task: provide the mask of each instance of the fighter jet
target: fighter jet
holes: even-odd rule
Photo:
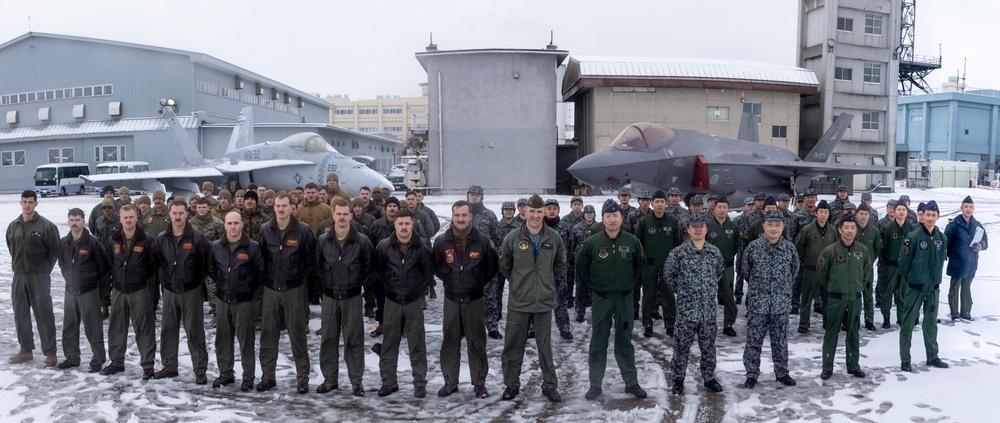
[[[277,189],[290,189],[313,182],[323,186],[329,173],[338,173],[340,189],[352,194],[357,193],[360,187],[393,187],[388,179],[367,166],[340,153],[318,134],[309,132],[295,134],[277,142],[254,143],[252,108],[244,108],[233,131],[226,152],[220,158],[205,160],[198,151],[194,143],[178,121],[173,107],[161,101],[161,113],[165,118],[177,162],[181,163],[177,168],[144,172],[83,176],[86,180],[94,184],[122,184],[146,190],[163,189],[174,193],[199,192],[200,183],[207,181],[234,190],[253,182]]]
[[[633,189],[665,189],[676,187],[690,194],[708,193],[726,195],[761,192],[775,195],[807,188],[811,180],[819,177],[893,172],[898,168],[882,166],[834,164],[825,162],[843,135],[853,118],[852,114],[842,113],[803,161],[791,151],[778,147],[759,144],[756,139],[756,120],[747,113],[741,122],[739,140],[710,135],[698,131],[672,128],[646,122],[629,125],[608,147],[579,159],[567,169],[578,179],[597,188],[615,189],[631,183]]]

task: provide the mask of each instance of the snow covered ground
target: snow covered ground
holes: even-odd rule
[[[533,343],[529,342],[525,360],[521,395],[511,402],[499,400],[503,387],[499,360],[503,341],[488,340],[490,398],[475,400],[464,364],[459,393],[443,399],[434,395],[444,382],[440,372],[442,300],[432,300],[426,314],[430,396],[421,400],[413,398],[407,357],[399,357],[400,392],[384,399],[375,394],[380,384],[377,356],[368,350],[378,339],[366,336],[365,398],[355,398],[345,388],[326,394],[295,394],[294,371],[287,339],[282,339],[277,375],[279,387],[265,393],[239,391],[238,384],[218,389],[196,385],[185,340],[180,340],[180,378],[142,382],[137,353],[131,335],[125,373],[106,377],[75,369],[67,371],[45,368],[37,344],[34,363],[10,365],[5,358],[18,351],[10,304],[11,259],[3,239],[0,245],[0,325],[0,421],[373,421],[446,420],[493,421],[798,421],[993,421],[988,405],[1000,395],[1000,265],[994,247],[983,254],[973,288],[975,322],[939,326],[940,355],[952,368],[931,370],[926,366],[919,326],[913,337],[914,374],[899,370],[898,329],[861,332],[861,366],[869,375],[863,380],[846,375],[842,340],[832,379],[820,381],[821,333],[789,334],[790,370],[799,385],[785,388],[773,380],[769,346],[765,341],[760,382],[752,391],[741,387],[745,376],[742,361],[745,339],[745,321],[742,305],[735,338],[718,335],[718,378],[726,390],[718,395],[702,388],[697,369],[698,350],[693,349],[685,397],[669,395],[668,365],[674,341],[662,334],[661,325],[655,338],[643,338],[638,330],[633,336],[640,383],[650,395],[641,401],[626,394],[616,365],[610,360],[604,383],[604,395],[594,402],[585,400],[590,323],[573,324],[574,340],[565,341],[553,334],[554,352],[563,403],[551,404],[540,393],[541,376]],[[935,199],[942,209],[941,229],[956,214],[962,198],[971,193],[977,203],[976,217],[985,225],[995,244],[1000,241],[1000,192],[968,189],[902,190],[894,194],[875,194],[875,203],[883,215],[885,200],[906,193],[916,202]],[[67,233],[66,211],[73,206],[89,211],[96,201],[93,196],[42,199],[37,210]],[[19,214],[18,195],[1,195],[0,220],[5,226]],[[52,291],[58,331],[62,327],[63,281],[55,270]],[[313,387],[322,382],[318,360],[319,336],[309,335]],[[450,204],[460,196],[429,197],[426,202],[442,218],[450,217]],[[210,380],[218,376],[212,341],[215,335],[206,312]],[[501,201],[514,201],[520,196],[487,196],[486,205],[498,214]],[[319,306],[312,306],[311,328],[319,328]],[[84,339],[81,343],[83,364],[90,358],[90,349]],[[941,296],[940,318],[947,318],[946,294]],[[590,197],[585,200],[599,209],[603,197]],[[348,386],[345,365],[341,362],[341,386]],[[569,196],[557,196],[567,213]],[[791,316],[790,328],[796,327],[798,316]],[[369,319],[368,331],[376,325]]]

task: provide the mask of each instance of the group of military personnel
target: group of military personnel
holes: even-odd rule
[[[570,213],[560,217],[558,201],[534,196],[502,204],[500,219],[483,204],[483,189],[475,185],[451,209],[451,224],[444,229],[419,190],[407,191],[403,202],[380,187],[362,187],[354,199],[339,189],[337,174],[329,174],[326,187],[312,183],[288,193],[254,185],[233,194],[205,182],[200,195],[170,200],[160,190],[131,202],[127,188],[106,187],[85,228],[82,209],[68,211],[69,234],[61,239],[54,225],[34,211],[38,198],[30,189],[21,195],[22,214],[8,227],[7,242],[13,261],[12,301],[21,351],[10,358],[11,363],[30,362],[34,345],[29,312],[34,311],[46,364],[64,369],[80,366],[79,329],[81,322],[93,353],[88,370],[106,375],[123,372],[129,323],[133,326],[144,380],[178,377],[177,351],[180,327],[185,330],[197,384],[208,384],[203,302],[209,300],[219,373],[212,387],[234,384],[234,339],[239,342],[243,392],[255,388],[255,331],[261,331],[259,358],[263,372],[257,391],[274,389],[279,333],[287,330],[296,372],[296,391],[308,393],[310,368],[307,344],[309,304],[321,304],[320,394],[337,389],[341,336],[353,395],[363,396],[364,317],[375,319],[381,381],[379,397],[398,392],[397,363],[401,337],[406,336],[416,398],[426,396],[427,355],[423,311],[436,296],[435,277],[443,283],[443,336],[440,359],[445,385],[437,392],[442,398],[458,391],[461,339],[466,338],[470,374],[476,398],[487,398],[486,338],[502,339],[503,400],[517,397],[527,338],[536,339],[543,394],[549,401],[561,401],[551,346],[552,316],[562,339],[573,339],[568,309],[582,322],[591,307],[588,400],[601,395],[611,328],[615,329],[613,350],[628,392],[641,399],[647,395],[638,383],[631,334],[634,320],[640,320],[645,338],[654,336],[653,321],[663,319],[665,333],[674,339],[672,393],[682,394],[691,344],[698,340],[703,384],[715,393],[724,390],[714,376],[717,303],[723,305],[723,335],[736,336],[737,305],[746,297],[745,388],[757,385],[763,339],[769,335],[777,382],[793,387],[786,360],[789,314],[800,314],[798,333],[809,333],[811,308],[824,316],[822,380],[830,377],[840,331],[847,330],[847,373],[864,378],[858,362],[858,327],[875,330],[873,292],[887,329],[894,299],[900,331],[901,369],[911,372],[910,337],[921,307],[928,366],[945,368],[936,345],[936,306],[945,257],[951,258],[947,271],[952,278],[949,299],[953,321],[971,320],[971,285],[979,252],[988,246],[984,228],[974,218],[971,197],[962,203],[962,214],[942,232],[935,227],[941,212],[933,200],[910,212],[906,196],[887,204],[887,216],[879,220],[867,193],[858,207],[849,201],[847,186],[839,187],[834,202],[819,201],[812,188],[796,198],[795,210],[787,194],[774,199],[762,193],[745,200],[743,213],[731,220],[727,197],[695,196],[683,208],[680,189],[639,193],[639,207],[632,207],[627,189],[603,203],[599,223],[594,207],[573,196]],[[62,340],[65,360],[57,364],[49,272],[58,263],[66,283]],[[161,370],[154,371],[156,309],[162,307],[160,334]],[[508,282],[506,328],[500,333],[504,290]],[[109,318],[107,366],[101,318]],[[875,260],[879,262],[878,285],[873,289]]]

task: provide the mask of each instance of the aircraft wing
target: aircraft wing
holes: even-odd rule
[[[306,160],[284,159],[276,159],[272,160],[242,160],[235,163],[221,163],[213,165],[216,170],[226,173],[233,173],[249,171],[261,169],[287,166],[304,165],[314,165],[315,163]]]
[[[94,184],[110,184],[114,185],[118,182],[181,178],[207,178],[222,177],[223,175],[220,171],[210,167],[199,167],[197,168],[183,168],[142,172],[134,172],[94,175],[81,175],[83,179]]]
[[[892,173],[901,168],[896,167],[869,165],[860,165],[834,164],[822,162],[791,162],[783,164],[761,164],[755,165],[763,171],[767,171],[767,168],[786,169],[792,169],[801,174],[830,175],[873,174],[871,173]]]

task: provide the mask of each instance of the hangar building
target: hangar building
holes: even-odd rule
[[[896,164],[906,170],[908,159],[924,159],[977,162],[980,170],[979,181],[984,182],[992,181],[1000,165],[1000,90],[970,89],[963,92],[945,92],[899,97],[896,129]]]
[[[375,159],[376,170],[385,172],[393,165],[398,142],[328,125],[331,104],[309,94],[203,53],[113,41],[43,33],[28,33],[0,45],[0,146],[0,191],[18,191],[31,185],[35,166],[56,162],[79,162],[93,165],[105,161],[139,160],[149,162],[151,169],[173,168],[176,164],[164,121],[157,114],[159,99],[174,98],[182,124],[207,158],[217,156],[225,150],[231,128],[243,107],[252,106],[255,122],[255,137],[257,141],[274,141],[298,132],[317,132],[347,156],[366,155]]]
[[[608,146],[615,137],[630,124],[645,121],[672,127],[696,130],[723,137],[736,138],[742,113],[747,112],[757,117],[760,142],[797,152],[799,148],[800,97],[817,93],[817,79],[812,71],[795,67],[764,63],[708,59],[637,57],[596,57],[570,56],[562,86],[563,101],[575,103],[575,137],[579,146],[579,158]]]

